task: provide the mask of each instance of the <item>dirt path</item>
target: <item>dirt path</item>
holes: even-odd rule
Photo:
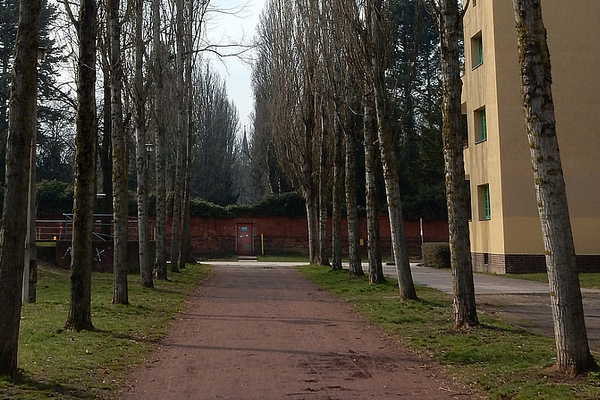
[[[123,399],[228,399],[232,400],[303,399],[470,399],[476,396],[444,375],[441,368],[428,359],[401,348],[377,329],[369,326],[350,307],[304,280],[295,270],[283,268],[232,267],[219,266],[214,268],[213,277],[192,297],[187,311],[171,328],[167,340],[131,378],[131,387]]]

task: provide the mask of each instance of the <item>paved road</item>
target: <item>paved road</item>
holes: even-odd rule
[[[494,316],[535,333],[553,337],[553,324],[549,301],[549,289],[547,284],[497,275],[480,274],[476,273],[474,277],[475,288],[478,311]],[[590,348],[595,351],[600,351],[600,290],[582,289],[585,316]],[[414,283],[434,288],[452,295],[452,279],[450,270],[423,267],[411,263],[411,269]],[[298,265],[298,262],[288,263],[277,262],[273,263],[243,261],[235,265],[259,268],[267,268]],[[395,266],[385,265],[384,274],[395,279],[396,275]],[[231,264],[233,263],[210,262],[215,265]],[[367,271],[368,265],[363,263],[363,268]]]

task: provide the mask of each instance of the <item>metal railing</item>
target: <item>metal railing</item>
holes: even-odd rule
[[[64,219],[40,219],[36,220],[36,241],[67,241],[72,239],[73,227],[73,214],[68,214],[64,213]],[[112,241],[114,237],[114,222],[112,214],[93,214],[93,229],[92,227],[93,240],[104,241]],[[128,240],[133,241],[138,240],[138,222],[137,218],[128,217]],[[151,240],[154,240],[156,229],[155,221],[150,220],[150,224]]]

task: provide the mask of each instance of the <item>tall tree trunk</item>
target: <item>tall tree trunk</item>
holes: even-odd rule
[[[171,272],[178,273],[179,271],[179,263],[178,265],[179,256],[181,233],[180,234],[181,224],[181,212],[182,198],[180,190],[181,186],[179,183],[181,179],[181,172],[180,163],[178,160],[181,156],[179,149],[177,151],[175,179],[173,190],[173,211],[172,216],[171,239]],[[178,138],[176,142],[180,142]]]
[[[382,0],[373,0],[373,9],[371,13],[372,21],[373,51],[371,59],[373,82],[378,128],[378,133],[385,185],[392,243],[401,299],[416,299],[417,297],[413,282],[407,253],[402,212],[398,170],[393,135],[390,122],[389,101],[386,90],[384,61],[385,57],[385,42],[383,36]]]
[[[156,143],[156,245],[156,249],[154,265],[154,278],[161,280],[167,280],[167,269],[166,265],[167,255],[167,222],[166,199],[166,137],[163,107],[165,106],[163,92],[163,64],[162,60],[163,50],[163,46],[160,37],[160,0],[152,0],[152,9],[154,60],[154,72],[155,86],[154,111]]]
[[[360,276],[364,275],[362,268],[359,242],[360,236],[359,222],[357,206],[356,169],[356,151],[357,153],[355,133],[353,129],[346,129],[345,139],[346,141],[346,177],[345,181],[346,195],[347,220],[348,238],[349,266],[349,275]]]
[[[185,143],[184,156],[183,180],[182,213],[180,250],[180,267],[185,268],[186,263],[195,263],[192,255],[191,234],[190,224],[191,220],[190,211],[192,170],[193,158],[193,144],[194,140],[193,129],[193,113],[192,94],[193,90],[192,73],[193,66],[192,57],[193,53],[192,20],[194,5],[194,0],[188,0],[187,4],[188,8],[188,18],[186,22],[185,45],[186,50],[184,54],[184,69],[185,77],[184,82],[187,101],[185,105],[185,112],[186,120],[184,132]]]
[[[17,30],[15,58],[11,83],[11,91],[9,103],[9,122],[6,155],[5,190],[4,204],[0,234],[0,326],[0,375],[16,376],[17,370],[17,358],[19,329],[21,314],[21,291],[23,278],[24,260],[23,246],[25,242],[27,217],[27,206],[30,160],[29,156],[31,140],[36,126],[34,115],[36,98],[37,54],[39,43],[39,35],[41,1],[37,0],[20,1],[19,22]]]
[[[112,195],[113,191],[112,180],[112,152],[111,107],[110,96],[111,98],[110,77],[110,66],[106,62],[103,66],[104,84],[104,104],[103,117],[104,125],[102,141],[100,149],[100,157],[102,184],[101,212],[106,215],[102,217],[101,235],[106,238],[112,236]]]
[[[138,224],[138,234],[140,277],[142,286],[148,288],[153,287],[152,265],[150,257],[149,204],[149,200],[148,189],[149,185],[148,166],[148,160],[146,147],[145,116],[145,97],[143,85],[143,64],[144,46],[142,34],[143,14],[143,0],[135,0],[135,61],[134,84],[136,147],[137,198]]]
[[[326,140],[328,129],[326,115],[326,110],[324,106],[321,107],[321,124],[320,147],[319,178],[319,264],[322,266],[330,266],[327,250],[327,231],[328,211],[327,196],[328,192],[327,163],[327,151]]]
[[[550,57],[546,39],[546,31],[544,27],[540,0],[513,0],[517,30],[523,106],[534,174],[534,179],[540,219],[544,241],[552,311],[557,352],[557,367],[559,371],[569,374],[581,373],[596,366],[589,350],[580,289],[564,179],[556,134],[555,115],[551,87],[551,70]]]
[[[176,143],[176,166],[173,196],[172,231],[171,250],[171,272],[179,272],[179,267],[178,263],[179,259],[181,234],[182,195],[184,190],[184,161],[185,153],[184,149],[185,143],[184,133],[185,129],[185,121],[186,91],[184,87],[184,54],[185,50],[184,41],[184,0],[176,0],[176,29],[177,33],[176,44],[176,90],[178,101]]]
[[[184,186],[184,192],[182,198],[182,218],[181,229],[180,252],[180,268],[185,268],[186,263],[196,263],[192,256],[191,233],[190,224],[191,220],[190,211],[191,189],[191,178],[192,156],[192,140],[191,129],[188,128],[186,151]]]
[[[344,167],[342,163],[342,132],[338,105],[335,105],[334,119],[333,124],[334,146],[334,155],[332,199],[332,262],[331,266],[333,270],[342,270],[342,264],[341,226],[343,190],[343,171]]]
[[[92,245],[93,217],[95,194],[97,123],[95,90],[96,76],[97,5],[95,0],[83,0],[80,5],[78,30],[79,44],[79,54],[77,84],[76,148],[75,165],[74,219],[72,240],[70,288],[70,305],[69,314],[65,324],[65,329],[86,330],[94,330],[91,315],[91,283],[93,252]]]
[[[121,48],[120,44],[121,28],[119,17],[119,0],[107,0],[106,4],[110,42],[110,71],[111,93],[111,120],[113,159],[113,199],[114,221],[114,254],[113,273],[114,279],[113,304],[128,304],[127,271],[128,210],[127,195],[127,157],[124,126],[122,112],[122,77]]]
[[[378,165],[377,132],[377,125],[372,96],[365,96],[364,117],[364,138],[365,160],[366,205],[367,213],[367,231],[369,270],[369,283],[374,284],[384,283],[385,279],[383,273],[381,252],[378,195],[376,174]]]
[[[442,107],[442,130],[445,166],[447,208],[448,212],[449,234],[454,301],[454,325],[456,329],[466,326],[473,326],[478,324],[470,247],[469,214],[469,200],[465,175],[463,152],[463,142],[461,126],[461,100],[462,82],[460,76],[460,58],[459,39],[461,18],[456,0],[442,0],[435,12],[437,19],[440,38],[440,52],[443,96]]]
[[[35,109],[33,115],[36,120],[36,128],[33,133],[30,148],[30,163],[29,180],[27,222],[27,227],[24,260],[24,266],[22,296],[22,303],[35,303],[36,299],[37,269],[36,225],[36,152],[37,148],[36,144],[37,140],[37,91],[36,89]]]
[[[305,139],[306,143],[305,146],[306,152],[303,171],[304,173],[304,195],[306,203],[308,231],[309,235],[309,260],[311,264],[317,264],[319,251],[318,230],[318,196],[315,188],[313,176],[313,164],[312,160],[314,125],[313,112],[310,118],[309,116],[305,123],[306,135]]]

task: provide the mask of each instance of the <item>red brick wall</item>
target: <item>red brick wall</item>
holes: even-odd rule
[[[236,254],[236,227],[238,223],[253,224],[253,230],[255,254],[261,254],[261,234],[263,239],[265,254],[297,253],[308,254],[308,230],[305,218],[272,217],[242,217],[238,218],[192,218],[191,225],[192,243],[194,254]],[[445,221],[424,222],[424,241],[448,241],[448,227]],[[420,255],[420,247],[419,222],[405,221],[405,228],[407,244],[412,254]],[[380,220],[380,230],[382,245],[382,252],[385,257],[391,255],[389,220],[384,214]],[[366,254],[366,219],[361,219],[360,224],[361,237],[363,241],[362,249]],[[343,249],[347,252],[347,232],[346,221],[342,220],[342,237]],[[328,235],[331,235],[331,220],[328,224]]]

